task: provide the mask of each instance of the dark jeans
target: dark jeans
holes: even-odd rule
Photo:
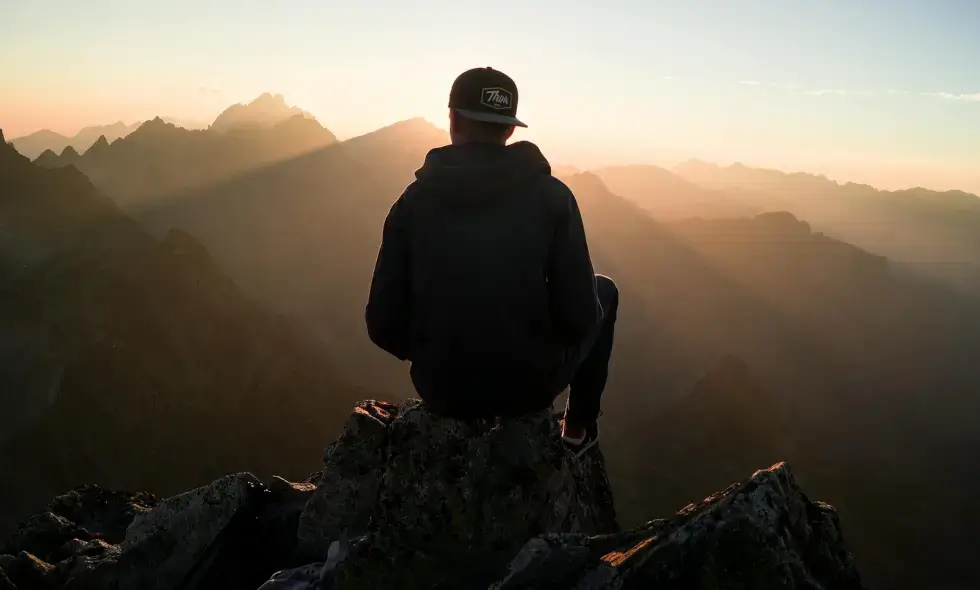
[[[601,275],[596,275],[597,294],[603,311],[602,318],[592,331],[580,345],[570,348],[566,353],[566,362],[563,372],[565,382],[570,385],[565,414],[565,419],[570,426],[579,427],[587,427],[596,421],[600,413],[600,401],[608,376],[608,368],[613,346],[614,330],[619,300],[618,288],[611,278]]]

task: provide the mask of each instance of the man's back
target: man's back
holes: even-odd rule
[[[488,143],[466,143],[432,150],[411,184],[389,213],[367,310],[368,330],[374,342],[397,357],[412,361],[412,377],[419,394],[433,410],[458,417],[521,414],[547,407],[565,384],[560,375],[567,349],[581,342],[600,318],[594,276],[577,203],[568,189],[550,174],[550,166],[534,144],[521,142],[507,146]]]

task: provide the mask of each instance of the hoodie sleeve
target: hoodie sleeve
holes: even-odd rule
[[[588,247],[582,218],[575,197],[565,185],[557,181],[555,191],[560,193],[557,221],[550,250],[547,273],[550,305],[553,322],[560,335],[570,347],[584,340],[601,317],[601,309],[596,289],[596,281]]]
[[[365,315],[369,337],[379,347],[401,360],[407,360],[409,355],[408,345],[411,308],[411,292],[410,245],[407,229],[407,218],[405,193],[392,206],[384,223],[382,241],[378,254]]]

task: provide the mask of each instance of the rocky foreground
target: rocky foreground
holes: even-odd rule
[[[325,450],[324,471],[296,484],[277,477],[265,484],[249,473],[228,475],[200,488],[161,501],[147,493],[125,493],[85,485],[55,498],[46,508],[24,521],[7,541],[0,556],[0,590],[94,589],[127,590],[309,590],[377,588],[530,589],[862,589],[862,583],[842,538],[835,508],[806,498],[787,465],[780,463],[675,514],[629,531],[619,530],[601,451],[597,445],[578,460],[560,444],[558,420],[549,412],[504,422],[437,420],[414,400],[397,405],[367,400],[356,405],[341,437]]]

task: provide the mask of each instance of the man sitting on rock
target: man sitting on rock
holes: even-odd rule
[[[373,342],[399,359],[410,361],[413,384],[428,409],[440,415],[463,419],[519,416],[549,409],[557,395],[570,385],[562,432],[563,440],[579,454],[597,443],[600,398],[606,382],[618,302],[618,288],[610,278],[594,274],[577,200],[565,184],[551,175],[551,167],[536,145],[526,141],[506,145],[516,126],[527,127],[516,118],[518,91],[512,78],[490,67],[467,70],[454,81],[449,97],[451,145],[431,150],[416,177],[388,212],[366,310],[367,330]]]

